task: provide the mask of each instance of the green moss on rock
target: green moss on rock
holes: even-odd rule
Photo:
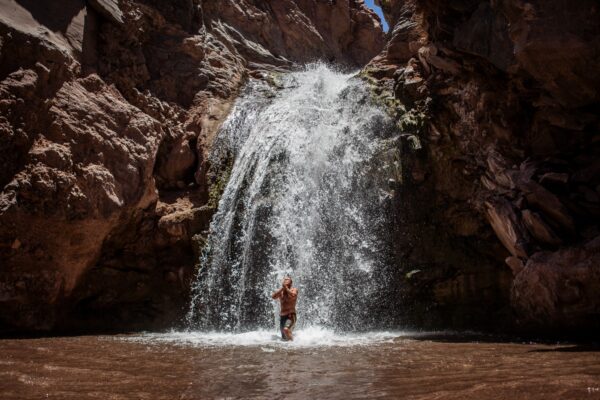
[[[211,208],[216,210],[218,204],[230,177],[233,165],[233,159],[229,156],[226,161],[219,166],[221,167],[215,175],[215,179],[209,188],[209,194],[208,201],[207,205]]]

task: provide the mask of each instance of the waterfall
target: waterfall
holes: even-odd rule
[[[386,298],[390,284],[386,270],[389,259],[389,179],[394,167],[386,153],[397,139],[393,121],[372,102],[365,84],[353,74],[340,73],[323,64],[313,64],[301,71],[280,75],[275,84],[257,80],[250,81],[220,131],[215,146],[215,154],[230,153],[234,160],[228,181],[211,224],[210,231],[193,294],[188,319],[192,329],[240,331],[273,327],[278,305],[270,299],[270,293],[280,287],[282,278],[289,274],[299,289],[298,312],[299,326],[324,326],[344,330],[357,330],[375,327],[382,317],[381,312],[389,302]]]

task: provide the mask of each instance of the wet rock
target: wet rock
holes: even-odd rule
[[[396,86],[396,92],[404,99],[411,102],[417,99],[422,99],[428,96],[424,83],[425,81],[421,75],[421,72],[416,59],[411,59],[403,70]]]
[[[385,44],[375,16],[360,2],[332,1],[162,1],[71,0],[58,2],[9,2],[1,5],[0,100],[0,279],[1,321],[12,326],[46,328],[56,326],[60,305],[69,295],[78,305],[93,304],[109,308],[85,309],[95,315],[150,300],[165,316],[186,296],[181,288],[171,291],[148,283],[138,292],[139,269],[164,284],[162,266],[173,272],[183,264],[187,275],[195,262],[188,238],[206,229],[203,207],[211,191],[206,154],[244,79],[318,58],[354,66],[372,59],[369,68],[402,126],[419,140],[420,151],[403,154],[402,161],[418,167],[406,170],[419,186],[400,206],[409,208],[403,240],[411,242],[410,251],[421,256],[423,276],[441,277],[450,269],[465,286],[469,275],[481,289],[495,287],[496,304],[504,302],[502,281],[489,276],[504,273],[505,246],[513,255],[507,262],[515,272],[520,269],[518,260],[526,260],[529,230],[538,243],[552,245],[562,235],[564,249],[545,264],[568,266],[567,258],[597,233],[600,164],[597,149],[599,62],[598,6],[596,0],[584,0],[569,8],[559,1],[527,2],[512,0],[497,2],[422,0],[388,0],[380,2],[392,29]],[[551,311],[552,303],[540,298],[546,276],[554,280],[555,269],[528,263],[519,276],[534,265],[537,271],[513,300],[524,313],[536,314],[540,304]],[[472,290],[452,290],[440,283],[446,304],[470,303],[474,311],[482,304]],[[573,283],[560,294],[565,303],[585,304],[586,292]],[[586,306],[569,308],[556,324],[577,320],[585,327]],[[583,257],[574,263],[593,287],[596,277]],[[427,245],[422,230],[435,221],[434,243]],[[547,168],[544,163],[550,156],[562,161]],[[161,293],[171,300],[162,304]]]

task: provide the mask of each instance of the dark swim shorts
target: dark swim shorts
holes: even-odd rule
[[[295,312],[287,315],[281,315],[280,318],[280,328],[283,340],[287,338],[286,337],[283,332],[283,328],[287,328],[291,331],[292,331],[295,325],[296,321],[296,316]]]

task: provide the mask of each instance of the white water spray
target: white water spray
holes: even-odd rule
[[[390,227],[385,204],[389,200],[387,182],[393,167],[383,155],[395,140],[394,124],[385,113],[372,103],[364,83],[351,74],[338,73],[319,63],[303,71],[283,75],[278,88],[259,81],[251,81],[219,133],[215,152],[229,152],[234,160],[230,176],[214,217],[188,317],[192,329],[228,331],[247,331],[274,327],[275,306],[269,294],[278,287],[284,275],[290,274],[299,290],[298,311],[299,326],[319,326],[341,330],[367,329],[376,327],[386,306],[385,289],[388,285],[385,271],[388,253],[385,230]]]

